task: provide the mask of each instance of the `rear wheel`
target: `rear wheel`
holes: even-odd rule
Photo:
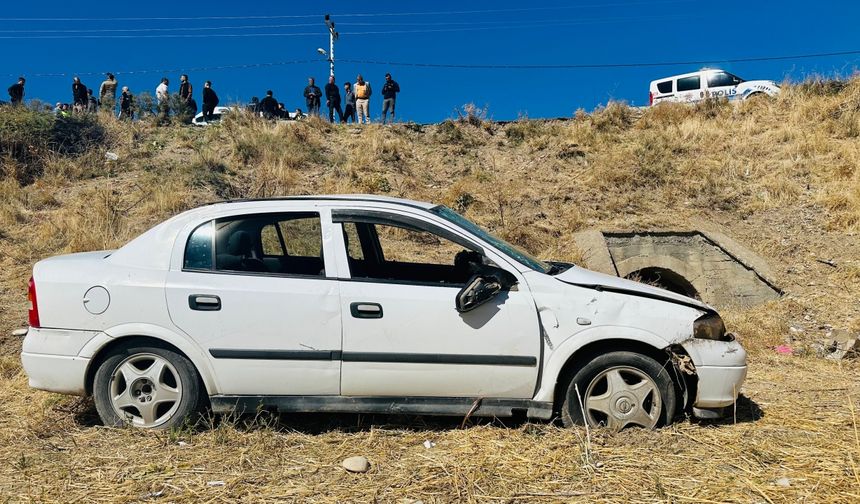
[[[633,352],[610,352],[597,357],[576,372],[567,386],[561,410],[562,420],[565,426],[582,425],[587,421],[590,426],[602,425],[617,431],[632,425],[652,429],[672,422],[676,408],[676,394],[675,387],[667,370],[652,358]]]
[[[100,366],[96,372],[93,387],[93,392],[96,408],[105,426],[119,426],[129,424],[136,427],[167,429],[178,426],[198,413],[201,403],[201,390],[199,378],[193,364],[185,357],[169,349],[152,346],[132,346],[117,348]]]

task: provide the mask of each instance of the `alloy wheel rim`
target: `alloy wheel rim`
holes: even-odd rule
[[[638,369],[630,366],[616,366],[604,370],[592,379],[585,392],[584,405],[586,421],[591,425],[603,425],[612,430],[619,431],[630,424],[649,429],[655,428],[661,416],[662,400],[659,388],[655,382],[649,375]]]
[[[183,391],[181,379],[175,367],[163,357],[152,353],[139,353],[126,358],[115,368],[111,377],[110,398],[113,409],[122,419],[137,427],[154,427],[167,422],[178,410]]]

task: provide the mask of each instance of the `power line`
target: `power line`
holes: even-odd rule
[[[848,50],[829,52],[793,55],[735,58],[719,58],[681,61],[612,63],[594,64],[458,64],[436,63],[416,63],[372,60],[338,59],[339,62],[358,64],[434,68],[477,69],[589,69],[702,65],[714,63],[734,63],[785,60],[804,59],[852,55],[860,55],[860,50]],[[184,73],[284,66],[303,64],[318,63],[326,60],[292,60],[289,61],[177,68],[171,69],[149,69],[120,71],[112,72],[118,75],[125,75],[159,73],[163,74]],[[98,75],[104,75],[102,71],[96,72],[29,73],[28,77],[56,77]],[[17,74],[6,74],[11,77],[17,77]]]
[[[481,14],[508,13],[596,8],[676,4],[692,3],[692,0],[659,0],[646,2],[623,2],[604,4],[588,4],[569,6],[539,7],[446,11],[404,12],[362,13],[345,13],[332,15],[340,18],[351,17],[388,17],[411,16],[448,15]],[[206,16],[184,17],[124,17],[102,18],[82,18],[8,17],[0,18],[0,22],[5,21],[23,22],[27,21],[48,22],[103,21],[176,21],[231,20],[276,19],[308,19],[320,17],[324,14],[312,14],[308,15],[278,15],[256,16]]]
[[[387,23],[369,22],[350,22],[340,23],[339,26],[365,26],[376,27],[395,26],[437,27],[454,26],[476,26],[509,25],[513,23],[524,23],[537,25],[561,23],[584,24],[612,22],[643,21],[660,19],[671,20],[689,16],[669,15],[659,16],[588,18],[564,19],[504,20],[481,20],[459,21],[425,22],[412,23],[404,22]],[[82,29],[14,30],[0,30],[0,33],[43,34],[103,33],[131,33],[164,32],[208,31],[231,30],[262,29],[273,29],[318,26],[320,23],[298,23],[296,24],[267,24],[197,27],[151,28],[116,28]]]
[[[803,59],[860,54],[860,50],[831,52],[795,55],[756,57],[677,61],[588,64],[456,64],[434,63],[416,63],[370,60],[341,59],[340,61],[357,64],[416,67],[472,69],[588,69],[611,68],[650,67],[702,65],[713,63],[735,63]]]
[[[691,16],[680,15],[670,16],[664,15],[649,17],[607,18],[597,18],[589,20],[580,20],[560,21],[550,20],[520,23],[509,21],[504,25],[459,27],[455,28],[442,28],[362,31],[350,32],[341,32],[341,35],[357,36],[432,33],[444,33],[501,30],[519,30],[523,29],[568,26],[577,26],[601,24],[609,24],[617,22],[638,22],[651,19],[669,20],[674,19],[686,19]],[[315,32],[259,33],[211,33],[201,34],[171,33],[122,35],[118,34],[70,34],[61,31],[59,35],[0,35],[0,39],[22,40],[79,39],[138,39],[189,38],[233,38],[266,37],[320,36]],[[104,30],[110,32],[114,30]]]

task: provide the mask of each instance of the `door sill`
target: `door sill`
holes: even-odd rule
[[[553,413],[553,406],[551,402],[534,401],[530,399],[449,397],[404,397],[302,396],[250,395],[216,395],[210,397],[212,410],[217,413],[235,412],[240,413],[256,411],[260,408],[271,408],[283,413],[359,413],[382,414],[404,414],[454,416],[467,415],[487,417],[509,417],[518,411],[524,411],[529,418],[550,419]]]

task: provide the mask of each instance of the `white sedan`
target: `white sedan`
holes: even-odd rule
[[[282,412],[349,412],[505,416],[521,413],[544,420],[559,415],[566,425],[586,423],[617,429],[630,425],[652,428],[670,423],[679,411],[712,418],[734,403],[747,373],[745,352],[710,306],[681,295],[563,263],[542,261],[494,236],[444,206],[375,196],[319,196],[226,202],[197,207],[161,223],[119,249],[54,257],[36,263],[29,287],[29,327],[21,357],[32,388],[68,394],[92,395],[104,424],[162,428],[175,427],[208,406],[216,412],[269,408]]]

